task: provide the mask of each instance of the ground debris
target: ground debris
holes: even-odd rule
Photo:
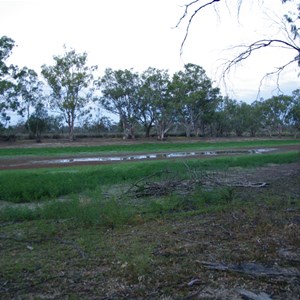
[[[192,192],[196,189],[200,187],[206,188],[219,187],[228,187],[232,188],[236,187],[255,188],[262,188],[268,186],[269,184],[265,182],[252,182],[244,180],[238,181],[224,181],[216,177],[212,178],[208,177],[204,177],[200,180],[181,180],[175,179],[157,182],[143,182],[141,179],[138,184],[134,184],[125,194],[139,198],[153,196],[159,197],[171,194],[175,192],[180,195],[186,195]]]
[[[273,300],[267,294],[263,292],[258,294],[256,294],[250,291],[244,289],[240,289],[239,291],[238,289],[239,294],[244,298],[242,299],[257,300]]]
[[[267,276],[272,277],[300,277],[300,271],[296,268],[291,267],[289,268],[285,268],[277,266],[270,267],[266,267],[260,264],[256,263],[252,263],[230,264],[222,263],[206,262],[199,262],[207,268],[212,270],[229,271],[240,273],[257,277]]]
[[[300,262],[300,255],[299,251],[293,251],[290,249],[281,249],[278,251],[278,255],[282,258],[289,261],[294,262]]]

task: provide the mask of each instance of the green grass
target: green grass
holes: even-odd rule
[[[212,191],[205,191],[199,190],[184,197],[176,195],[169,195],[164,197],[139,200],[142,202],[136,205],[128,198],[124,198],[114,199],[113,197],[105,198],[99,193],[89,193],[79,196],[74,196],[69,200],[60,201],[56,200],[46,202],[42,206],[38,206],[34,208],[25,206],[20,207],[8,206],[0,210],[0,218],[3,222],[14,221],[51,220],[57,221],[68,219],[73,220],[76,224],[95,225],[99,225],[113,228],[120,225],[137,224],[155,218],[181,213],[193,211],[202,212],[206,212],[211,210],[215,211],[226,206],[234,200],[229,189],[223,188]]]
[[[116,185],[128,189],[132,183],[153,174],[157,174],[148,180],[162,181],[170,178],[179,179],[190,179],[191,173],[200,175],[207,170],[216,170],[225,171],[231,167],[240,167],[245,168],[262,166],[268,164],[290,163],[299,161],[299,152],[288,152],[290,153],[255,155],[248,155],[236,157],[222,157],[206,159],[191,159],[186,161],[174,160],[138,162],[97,166],[79,167],[60,169],[47,169],[4,171],[0,173],[0,194],[2,200],[18,203],[37,201],[35,208],[25,205],[20,206],[8,205],[0,210],[0,221],[51,220],[73,219],[76,224],[94,224],[111,227],[127,224],[134,224],[154,218],[177,214],[214,212],[227,208],[235,203],[233,191],[229,188],[214,189],[210,191],[199,189],[183,197],[175,193],[161,197],[155,197],[143,199],[136,199],[120,191],[116,194],[105,195],[102,188]],[[69,195],[62,200],[58,197]]]
[[[285,145],[300,145],[300,139],[293,139],[291,140],[265,140],[243,141],[213,142],[202,142],[202,141],[191,143],[173,143],[169,142],[155,143],[142,143],[123,145],[114,145],[92,146],[82,146],[62,147],[40,148],[6,148],[0,149],[0,157],[23,156],[46,156],[69,155],[81,155],[104,154],[115,153],[113,154],[135,152],[147,152],[172,151],[189,151],[216,149],[247,147],[273,147]]]
[[[101,186],[119,184],[124,185],[129,185],[142,178],[155,174],[154,179],[159,180],[165,179],[169,176],[176,176],[180,178],[185,178],[189,176],[191,170],[200,171],[205,170],[218,169],[225,170],[231,167],[256,167],[271,163],[277,164],[284,163],[290,163],[299,160],[299,152],[289,152],[289,153],[254,155],[249,155],[230,157],[222,157],[202,159],[176,160],[153,161],[124,163],[96,166],[88,166],[61,168],[35,169],[29,170],[12,170],[0,172],[0,200],[10,201],[17,203],[39,201],[43,201],[60,197],[66,195],[80,193],[84,191],[99,189]],[[187,162],[190,170],[188,170],[185,162]]]

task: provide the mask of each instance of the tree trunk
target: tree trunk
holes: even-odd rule
[[[153,125],[144,125],[145,131],[145,137],[148,138],[150,137],[150,133],[152,126]]]
[[[75,140],[74,137],[74,126],[75,120],[74,115],[70,115],[72,114],[68,115],[68,133],[69,141],[72,142]]]

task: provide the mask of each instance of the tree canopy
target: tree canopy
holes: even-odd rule
[[[18,110],[17,91],[15,80],[16,78],[16,67],[12,65],[7,65],[6,59],[8,59],[12,52],[13,47],[15,46],[15,42],[10,38],[6,36],[2,36],[0,39],[0,124],[5,123],[10,120],[10,116],[7,114],[7,110]]]
[[[59,110],[63,115],[69,129],[69,139],[74,140],[74,131],[73,133],[76,118],[80,115],[86,113],[85,108],[92,96],[93,73],[97,67],[95,66],[90,67],[86,65],[87,63],[87,53],[77,54],[75,50],[65,51],[65,54],[61,56],[55,56],[53,57],[55,64],[51,66],[42,65],[42,74],[51,88],[52,92],[50,100],[52,107]]]

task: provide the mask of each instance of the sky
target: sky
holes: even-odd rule
[[[184,5],[192,0],[53,0],[0,0],[0,36],[6,35],[14,40],[17,45],[8,61],[21,67],[26,66],[39,73],[43,64],[53,65],[53,55],[62,55],[65,51],[63,46],[74,49],[78,52],[88,52],[88,65],[98,65],[98,76],[103,75],[106,68],[119,69],[132,69],[141,73],[149,67],[168,69],[171,74],[183,69],[184,64],[193,63],[203,67],[216,86],[220,86],[222,93],[234,99],[250,103],[260,97],[268,98],[277,93],[276,78],[264,81],[258,94],[261,78],[293,57],[291,50],[270,48],[253,55],[242,64],[233,69],[226,81],[226,86],[220,83],[222,65],[226,59],[231,59],[238,50],[232,46],[268,37],[280,37],[282,30],[279,23],[284,10],[280,0],[245,0],[238,14],[237,0],[219,1],[215,7],[208,7],[195,17],[190,28],[189,34],[181,55],[180,48],[186,31],[187,19],[176,28],[177,23],[184,12]],[[295,65],[283,72],[280,78],[280,87],[283,92],[288,94],[299,87],[299,68]]]

